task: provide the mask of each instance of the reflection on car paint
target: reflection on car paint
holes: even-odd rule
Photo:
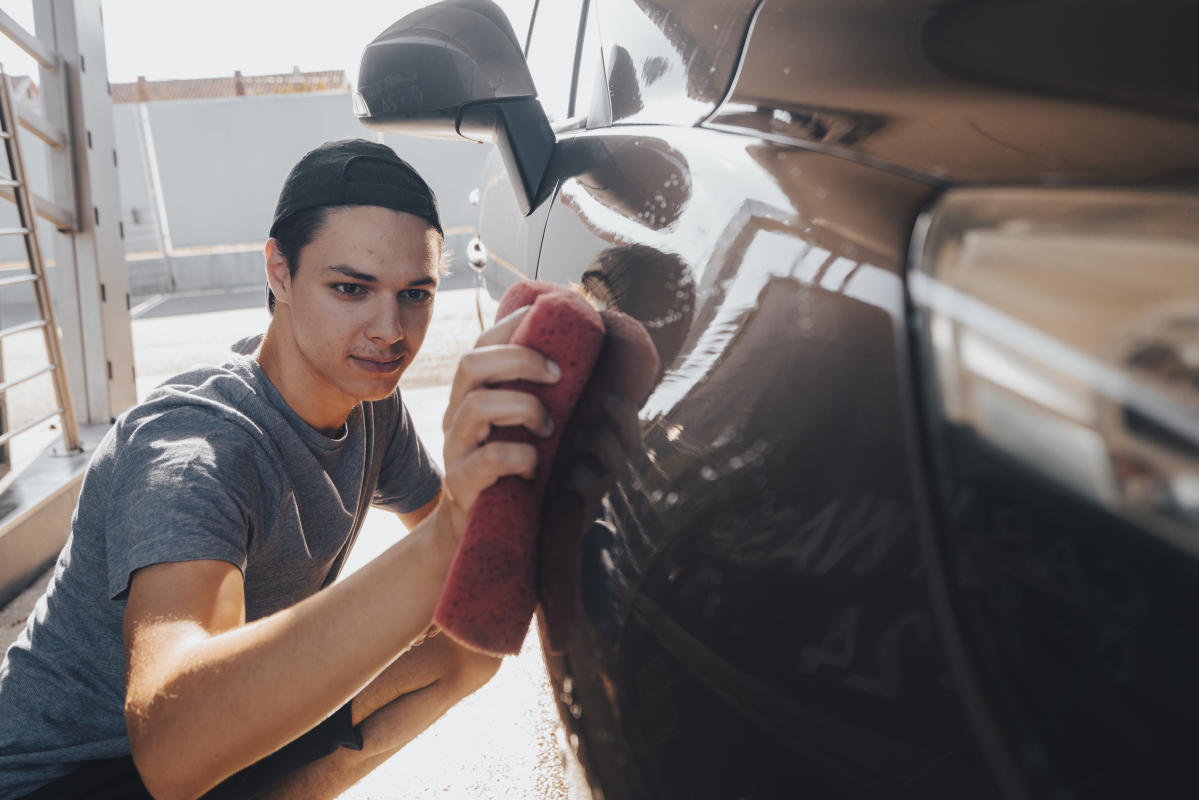
[[[1195,4],[1173,0],[1089,3],[1083,15],[1073,2],[1004,3],[971,1],[897,0],[872,5],[869,25],[858,3],[765,1],[755,18],[743,60],[725,101],[705,125],[835,153],[926,182],[1114,183],[1192,175],[1199,164],[1195,142],[1195,51],[1189,35],[1197,21]]]
[[[825,189],[862,181],[889,204],[906,199],[914,214],[926,187],[812,154],[787,153],[747,139],[742,150],[706,151],[716,134],[683,130],[667,144],[641,131],[563,139],[558,159],[563,171],[541,254],[540,277],[578,285],[596,299],[644,321],[662,356],[663,375],[642,410],[645,446],[605,501],[603,519],[583,538],[582,620],[573,648],[589,654],[596,687],[581,700],[586,681],[574,675],[572,697],[590,732],[628,738],[640,754],[622,781],[656,797],[720,796],[718,789],[772,784],[775,771],[804,751],[812,776],[853,774],[863,790],[961,768],[950,754],[960,745],[962,724],[932,630],[903,464],[901,421],[878,410],[895,408],[895,332],[903,317],[902,244],[877,214]],[[688,719],[713,713],[737,719],[707,754],[678,750]],[[788,631],[786,636],[748,642],[735,635],[748,611],[745,597],[777,597],[777,609],[754,608],[755,626]],[[877,470],[852,477],[835,457],[845,447],[877,455]],[[852,649],[829,655],[829,632],[853,606]],[[929,721],[919,742],[902,733],[911,713]],[[687,784],[672,783],[685,763],[695,776]],[[828,727],[817,743],[809,736],[813,720]],[[714,772],[736,762],[733,775]]]
[[[612,0],[599,5],[601,29],[606,31],[605,40],[614,43],[604,51],[614,120],[632,123],[653,123],[694,124],[710,114],[724,94],[736,66],[744,34],[758,0],[738,0],[717,5],[706,4],[665,8],[653,0]]]
[[[1168,797],[1195,783],[1191,762],[1199,640],[1185,623],[1198,586],[1192,532],[1199,518],[1194,412],[1199,373],[1193,251],[1147,279],[1148,259],[1163,252],[1137,244],[1133,261],[1101,269],[1109,254],[1094,234],[1136,218],[1156,246],[1173,242],[1143,200],[1089,219],[1068,243],[993,249],[985,268],[961,285],[934,271],[905,295],[910,240],[922,210],[975,191],[985,204],[1022,184],[1028,193],[972,232],[966,250],[1058,218],[1036,202],[1058,183],[1076,185],[1064,208],[1145,182],[1146,192],[1193,198],[1197,171],[1196,6],[1174,0],[1008,3],[979,0],[594,0],[581,37],[578,118],[560,128],[529,218],[490,191],[482,199],[480,235],[498,257],[500,284],[531,270],[642,320],[662,355],[660,379],[643,413],[645,449],[629,462],[582,543],[578,624],[566,653],[546,657],[570,744],[599,798],[894,797],[986,798],[1001,786],[1010,797]],[[1151,288],[1171,301],[1149,314],[1110,314]],[[1043,280],[1068,261],[1079,270],[1048,293]],[[1193,244],[1196,212],[1184,209],[1177,229]],[[563,85],[565,59],[541,86]],[[430,120],[444,129],[452,119],[436,106]],[[524,142],[545,142],[531,125]]]

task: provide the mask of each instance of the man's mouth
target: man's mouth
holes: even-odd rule
[[[389,359],[378,357],[350,355],[351,361],[361,368],[369,372],[377,374],[388,374],[396,371],[402,366],[404,359],[404,355],[397,356],[393,358]]]

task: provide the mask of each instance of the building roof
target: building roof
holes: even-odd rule
[[[303,72],[296,67],[291,73],[247,76],[237,70],[232,77],[224,77],[155,81],[148,81],[141,75],[136,82],[110,84],[113,103],[130,103],[168,100],[197,99],[253,95],[265,95],[338,90],[348,90],[349,85],[343,70]]]

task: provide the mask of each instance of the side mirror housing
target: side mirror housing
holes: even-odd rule
[[[364,50],[354,100],[355,113],[366,127],[424,137],[460,139],[476,142],[496,142],[523,213],[529,214],[554,149],[554,134],[539,102],[519,41],[504,12],[490,0],[444,0],[406,15],[375,38]]]

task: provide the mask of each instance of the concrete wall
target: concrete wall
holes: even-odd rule
[[[379,138],[353,118],[348,91],[147,103],[144,107],[157,163],[173,254],[163,257],[140,106],[125,104],[114,107],[122,212],[131,293],[136,296],[171,290],[214,289],[263,283],[261,252],[281,184],[294,162],[315,145],[336,138]],[[467,272],[464,255],[475,212],[466,199],[475,186],[490,146],[388,135],[382,138],[426,177],[438,196],[453,272]],[[21,138],[35,187],[48,194],[41,143],[28,134]],[[19,239],[0,242],[0,263],[25,259]],[[49,235],[43,237],[47,258],[53,258]],[[10,206],[0,201],[0,221]]]
[[[151,103],[146,105],[171,242],[177,252],[166,266],[160,259],[129,263],[136,294],[155,289],[155,279],[168,279],[173,273],[176,289],[200,289],[262,282],[261,243],[265,240],[280,187],[290,168],[306,151],[327,140],[345,138],[377,138],[353,118],[349,92],[335,92]],[[383,140],[424,174],[438,195],[452,259],[451,267],[465,267],[462,257],[467,237],[451,230],[473,226],[474,214],[466,199],[476,183],[488,149],[467,144],[387,135]],[[128,253],[158,248],[148,173],[137,156],[142,144],[136,108],[127,113],[122,107],[120,114],[131,114],[134,123],[118,127],[123,180],[122,199]],[[199,248],[229,249],[237,244],[247,246],[233,252],[193,252]]]
[[[161,247],[146,157],[143,150],[139,106],[130,104],[114,105],[114,125],[118,154],[118,175],[126,253],[135,253],[157,250]]]

